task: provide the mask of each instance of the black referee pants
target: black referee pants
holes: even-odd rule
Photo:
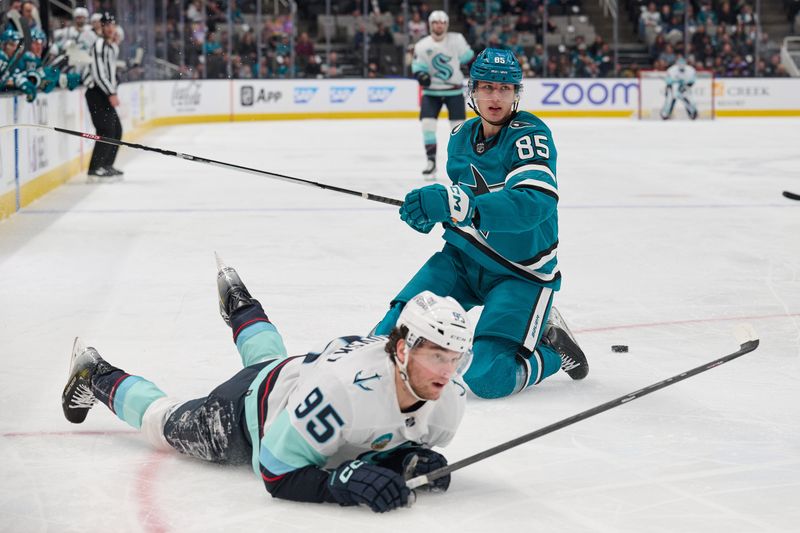
[[[118,115],[114,107],[110,104],[108,95],[95,86],[86,90],[86,99],[93,124],[96,130],[95,134],[119,140],[122,136],[122,126]],[[118,150],[118,146],[97,141],[95,145],[88,169],[90,173],[100,168],[113,166]]]

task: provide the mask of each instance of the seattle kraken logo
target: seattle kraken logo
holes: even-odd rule
[[[380,374],[376,373],[372,376],[362,377],[361,374],[361,370],[359,370],[355,376],[353,383],[359,387],[363,390],[368,391],[374,390],[366,385],[364,383],[374,379],[381,379]]]
[[[432,65],[435,70],[434,76],[443,80],[449,80],[453,74],[453,70],[449,63],[453,59],[449,56],[439,53],[434,56],[432,60]]]

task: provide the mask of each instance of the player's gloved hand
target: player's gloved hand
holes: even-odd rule
[[[413,221],[405,220],[406,223],[416,231],[424,234],[428,234],[436,226],[436,222],[429,222],[418,224]]]
[[[431,77],[429,73],[420,71],[421,72],[417,72],[415,76],[420,86],[424,88],[431,86]]]
[[[331,473],[328,484],[328,488],[335,499],[341,506],[349,506],[361,504],[367,505],[375,512],[384,512],[407,505],[411,493],[401,475],[389,469],[363,462],[359,460],[352,460],[344,463]]]
[[[22,82],[20,88],[26,96],[26,102],[33,102],[36,97],[36,85],[27,79]]]
[[[439,183],[413,190],[406,195],[403,206],[399,209],[401,219],[418,231],[425,229],[428,225],[446,221],[458,226],[465,226],[471,224],[474,213],[474,199],[471,192],[456,185],[444,186]]]
[[[428,474],[440,468],[447,466],[447,461],[444,456],[430,449],[424,448],[416,448],[403,459],[404,475],[405,479],[410,479],[419,476]],[[449,487],[451,479],[450,473],[440,478],[434,480],[428,484],[419,488],[424,490],[426,489],[435,492],[445,492]]]
[[[71,91],[77,88],[81,83],[81,77],[80,73],[74,72],[70,72],[66,74],[67,80],[67,89]]]
[[[57,68],[52,66],[48,66],[44,68],[43,73],[44,74],[38,87],[45,93],[50,93],[53,89],[59,85],[60,77],[60,70]]]

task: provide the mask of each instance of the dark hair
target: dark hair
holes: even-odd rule
[[[409,331],[407,326],[401,326],[393,328],[388,337],[388,339],[385,345],[384,350],[389,354],[392,361],[396,362],[396,350],[397,342],[401,339],[405,339]]]
[[[407,326],[403,325],[398,327],[393,328],[389,335],[384,348],[385,352],[389,354],[392,361],[396,362],[396,348],[398,340],[404,339],[407,337],[409,330]],[[426,345],[438,347],[440,346],[435,343],[422,337],[420,337],[416,343],[410,348],[414,348]]]

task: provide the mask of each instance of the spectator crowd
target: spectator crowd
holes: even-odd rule
[[[425,1],[369,0],[369,11],[364,14],[362,0],[332,2],[334,13],[326,13],[324,0],[297,2],[297,14],[264,8],[257,18],[257,0],[169,0],[154,3],[155,45],[168,68],[159,77],[200,78],[379,77],[408,75],[414,43],[428,34],[427,18],[433,8]],[[787,76],[776,47],[767,34],[758,32],[759,21],[751,0],[626,0],[625,9],[640,41],[647,49],[648,59],[639,62],[621,61],[615,70],[613,47],[595,32],[580,0],[451,0],[451,31],[460,31],[476,51],[487,46],[510,49],[519,59],[526,77],[558,77],[591,78],[636,76],[639,68],[666,69],[681,56],[698,69],[712,70],[718,76]],[[56,13],[50,19],[49,29],[42,27],[36,0],[12,0],[3,15],[2,52],[0,59],[3,89],[23,91],[29,99],[57,87],[74,88],[80,81],[82,66],[72,60],[88,50],[98,33],[98,12],[117,8],[113,0],[89,0],[88,6]],[[791,31],[796,31],[800,0],[782,0]],[[124,41],[124,32],[120,27],[118,41]],[[591,31],[574,31],[577,26]]]

